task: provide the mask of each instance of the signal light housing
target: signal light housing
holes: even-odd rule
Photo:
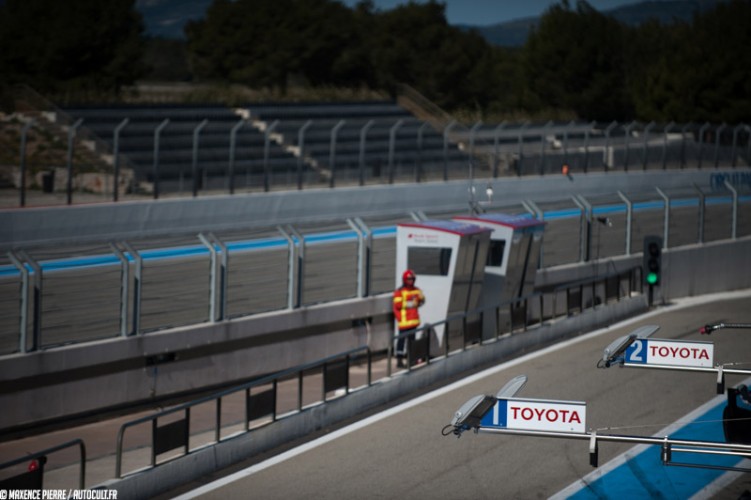
[[[661,267],[662,245],[662,238],[658,236],[647,236],[644,238],[643,255],[643,273],[645,284],[652,286],[659,285],[661,281]]]

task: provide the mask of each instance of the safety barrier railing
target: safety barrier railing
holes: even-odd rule
[[[489,341],[497,341],[502,335],[528,331],[530,327],[563,317],[568,317],[631,296],[635,293],[643,293],[641,265],[629,269],[584,279],[558,286],[549,291],[533,293],[492,306],[477,308],[471,311],[452,314],[442,321],[423,325],[414,330],[397,335],[396,339],[406,343],[406,366],[408,370],[421,363],[430,364],[432,360],[448,356],[452,353],[466,350],[468,346]],[[437,353],[432,338],[437,329],[442,332],[441,353]],[[391,374],[392,359],[395,355],[394,346],[389,345],[387,355],[389,360],[387,374]],[[558,309],[558,298],[562,293],[565,297],[565,308],[561,313]],[[590,301],[584,300],[586,290],[590,292]]]
[[[350,370],[353,360],[365,358],[366,368],[365,384],[359,387],[370,387],[373,382],[373,354],[369,347],[363,346],[327,358],[272,374],[254,381],[176,406],[172,408],[125,423],[120,428],[117,436],[115,477],[124,477],[123,468],[124,443],[127,430],[140,425],[150,425],[150,464],[145,468],[151,468],[189,454],[199,448],[250,432],[262,426],[272,424],[281,418],[294,415],[316,404],[324,404],[332,399],[328,395],[334,393],[334,398],[348,395],[352,389]],[[554,307],[546,310],[546,300],[555,302],[556,295],[562,290],[591,286],[595,289],[615,278],[635,283],[640,267],[578,282],[546,292],[538,292],[493,306],[451,315],[441,322],[423,326],[413,331],[399,335],[395,339],[403,338],[407,343],[407,372],[464,351],[470,346],[498,340],[502,335],[526,332],[530,326],[542,325],[547,321],[571,315],[570,306],[561,314]],[[191,447],[192,411],[204,404],[213,404],[212,426],[202,431],[213,434],[208,443]],[[239,431],[223,437],[222,409],[223,401],[238,393],[242,395],[242,423]],[[305,405],[303,396],[305,377],[310,375],[316,371],[320,377],[320,398]],[[283,413],[278,410],[282,383],[297,382],[285,387],[287,394],[292,390],[296,395],[296,403],[291,410]],[[431,351],[431,332],[437,328],[444,327],[444,341],[440,355]],[[617,286],[615,296],[606,295],[606,302],[629,296],[638,288],[629,286],[627,290]],[[394,353],[391,341],[386,351],[386,377],[391,377]],[[159,426],[159,420],[176,415],[182,417]],[[587,305],[579,304],[581,311],[602,304],[593,302]],[[173,451],[173,456],[159,462],[158,456]],[[486,323],[493,332],[486,336]],[[141,466],[130,473],[145,469]],[[261,422],[252,428],[251,422]],[[229,425],[238,425],[237,419]]]
[[[86,464],[86,449],[83,440],[79,439],[75,439],[70,441],[36,452],[0,464],[0,470],[8,469],[14,466],[27,462],[30,462],[27,471],[2,480],[0,480],[0,491],[21,490],[41,490],[43,485],[44,471],[48,455],[70,448],[78,447],[79,451],[79,489],[85,488]]]
[[[160,463],[157,459],[159,455],[181,449],[179,456],[187,455],[199,447],[191,448],[191,410],[202,404],[214,404],[212,443],[218,443],[239,434],[222,437],[222,402],[233,395],[244,393],[242,411],[244,417],[239,435],[252,431],[251,422],[267,419],[264,425],[275,422],[280,418],[301,412],[305,408],[315,404],[325,403],[334,397],[349,394],[352,389],[350,370],[352,363],[364,358],[366,366],[365,383],[363,387],[369,387],[372,383],[372,352],[366,345],[310,363],[281,371],[239,386],[179,405],[175,407],[125,423],[120,428],[117,436],[115,478],[123,477],[124,438],[127,430],[140,425],[151,424],[150,448],[150,466],[154,467],[177,457],[172,457]],[[285,413],[279,412],[280,384],[296,380],[296,403],[293,409]],[[304,405],[304,383],[311,372],[318,372],[321,378],[320,399]],[[182,418],[160,426],[158,420],[174,415],[182,414]]]

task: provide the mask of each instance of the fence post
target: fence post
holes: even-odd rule
[[[287,305],[288,309],[293,309],[295,306],[295,273],[296,251],[296,246],[293,238],[282,226],[277,226],[277,229],[287,241],[288,245],[288,274],[287,279],[288,283],[287,300]]]
[[[694,184],[694,189],[698,192],[699,196],[699,202],[698,225],[698,243],[704,243],[704,224],[705,202],[705,195],[698,185]]]
[[[154,132],[154,142],[153,165],[154,184],[153,189],[154,200],[159,198],[159,159],[160,139],[161,133],[170,122],[169,118],[165,118],[156,128]]]
[[[21,286],[20,307],[20,318],[19,341],[19,352],[23,353],[27,352],[28,318],[29,286],[29,270],[22,261],[20,257],[16,255],[13,251],[9,251],[8,256],[12,263],[20,272],[22,280]]]
[[[201,132],[208,122],[205,118],[193,131],[192,165],[193,197],[197,197],[198,193],[199,178],[198,171],[198,160],[199,138]]]
[[[665,170],[667,161],[667,154],[668,138],[670,129],[676,124],[672,121],[667,124],[664,130],[664,137],[662,157],[662,169]]]
[[[365,162],[365,156],[366,142],[367,134],[370,128],[374,125],[375,121],[370,119],[362,128],[360,132],[360,139],[359,162],[359,185],[363,186],[365,182],[364,178]]]
[[[34,125],[35,121],[32,119],[24,125],[21,132],[20,147],[20,163],[19,167],[20,171],[20,206],[25,207],[26,183],[26,153],[27,137],[29,129]]]
[[[732,210],[731,235],[731,239],[735,240],[737,237],[737,230],[738,208],[738,194],[736,189],[725,179],[724,184],[727,189],[731,191],[733,199]]]
[[[120,308],[120,336],[124,337],[128,335],[127,324],[127,317],[129,297],[129,263],[128,259],[125,255],[114,243],[110,243],[110,247],[120,261],[121,263],[121,285]]]
[[[235,185],[234,180],[235,171],[236,137],[238,132],[244,125],[246,123],[244,119],[241,119],[233,126],[230,132],[229,160],[228,163],[228,188],[229,194],[234,194],[234,189]]]
[[[338,132],[345,123],[345,120],[341,120],[331,129],[330,146],[329,162],[330,174],[330,187],[333,188],[335,187],[336,159],[336,148],[337,136]]]
[[[664,209],[663,226],[663,248],[668,249],[669,247],[669,243],[668,236],[669,238],[670,205],[670,199],[659,187],[655,186],[655,188],[659,195],[663,198],[665,205]]]
[[[524,130],[529,124],[529,122],[524,122],[520,127],[519,131],[518,140],[518,157],[517,176],[521,177],[523,169],[523,146]]]
[[[444,170],[444,181],[448,181],[448,149],[449,135],[452,128],[456,125],[456,121],[452,121],[443,129],[443,148]]]
[[[398,130],[403,124],[403,120],[399,119],[391,128],[389,134],[389,146],[388,157],[389,179],[389,184],[393,184],[394,176],[394,164],[395,146],[396,134]]]
[[[32,344],[31,351],[37,351],[41,346],[42,303],[43,301],[43,278],[41,266],[23,250],[20,250],[17,255],[24,261],[30,265],[33,271],[33,279],[32,326]]]
[[[710,122],[706,122],[699,130],[699,138],[698,136],[699,144],[698,164],[697,168],[700,169],[702,168],[703,155],[704,135],[706,131],[710,126]]]
[[[296,230],[293,226],[289,225],[287,229],[297,240],[298,249],[297,254],[297,279],[296,302],[296,307],[301,307],[302,305],[304,282],[305,246],[305,240],[303,235]]]
[[[119,177],[120,173],[119,150],[119,140],[121,131],[129,124],[129,118],[125,118],[115,129],[113,133],[113,160],[114,164],[113,183],[113,201],[117,202],[119,195]]]
[[[266,128],[264,135],[264,158],[263,162],[264,176],[264,191],[267,192],[270,190],[270,168],[269,164],[271,135],[279,122],[278,120],[274,120],[268,128]]]
[[[648,138],[651,130],[655,125],[654,121],[648,124],[645,128],[643,132],[644,136],[643,144],[642,161],[642,169],[645,170],[647,169],[648,151]]]
[[[720,138],[722,133],[727,126],[725,122],[718,127],[716,131],[715,146],[715,153],[714,164],[715,168],[719,168],[719,160],[720,142]]]
[[[625,254],[629,257],[631,254],[632,223],[633,213],[633,205],[630,199],[628,199],[620,190],[616,192],[620,198],[626,203],[627,211],[626,223],[625,238]]]
[[[629,156],[630,148],[630,138],[632,129],[636,126],[637,122],[633,120],[633,122],[626,126],[625,130],[624,141],[624,171],[628,171]]]
[[[303,184],[303,168],[305,153],[304,149],[305,141],[305,134],[308,128],[313,124],[313,120],[309,120],[298,130],[298,150],[299,154],[297,164],[297,186],[298,190],[302,190]]]
[[[417,161],[415,171],[415,182],[421,182],[422,160],[423,142],[423,137],[424,129],[430,124],[427,122],[423,122],[420,126],[417,131]]]
[[[142,280],[143,260],[141,256],[127,241],[123,241],[122,245],[135,261],[136,265],[134,275],[133,308],[132,334],[137,335],[140,330],[140,314],[141,298]]]
[[[216,302],[217,298],[216,275],[217,253],[216,249],[213,244],[202,232],[197,235],[203,245],[209,250],[210,256],[210,276],[209,281],[210,285],[209,304],[209,323],[216,323]]]
[[[611,133],[614,128],[618,125],[616,121],[612,121],[605,130],[605,137],[606,139],[605,144],[605,148],[603,154],[603,159],[604,171],[607,172],[609,168],[613,168],[614,164],[614,160],[610,162],[611,144],[610,146]]]
[[[547,136],[547,131],[553,123],[552,121],[548,121],[543,127],[543,133],[541,139],[541,155],[540,162],[539,173],[542,177],[544,174],[545,160],[545,156]]]
[[[499,143],[500,139],[500,134],[503,128],[506,126],[507,122],[503,121],[495,128],[494,139],[494,153],[493,174],[493,178],[498,178],[498,168],[500,161]]]
[[[74,138],[76,137],[77,130],[83,122],[82,118],[76,121],[68,130],[67,168],[67,183],[66,185],[67,201],[68,206],[72,204],[72,199],[73,155]]]

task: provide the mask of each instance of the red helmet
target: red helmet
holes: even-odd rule
[[[403,272],[402,279],[403,283],[406,284],[408,280],[411,280],[412,284],[414,283],[416,279],[416,275],[415,274],[412,270],[409,269]]]

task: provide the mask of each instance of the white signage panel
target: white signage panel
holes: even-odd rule
[[[536,430],[545,431],[586,433],[586,404],[582,402],[554,401],[508,398],[510,399],[499,399],[495,406],[484,416],[480,426],[525,430]]]
[[[625,364],[632,364],[673,366],[690,367],[713,367],[713,344],[709,342],[693,342],[677,340],[649,339],[639,339],[627,348],[625,355]]]

